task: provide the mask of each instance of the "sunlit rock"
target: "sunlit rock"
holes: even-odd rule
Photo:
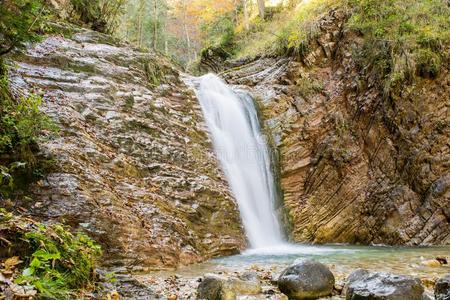
[[[334,277],[330,270],[324,264],[310,260],[304,260],[288,268],[282,272],[278,280],[278,286],[281,292],[287,295],[291,299],[303,300],[306,299],[317,299],[321,297],[328,296],[332,294],[335,281]]]
[[[222,275],[209,274],[204,277],[198,288],[198,293],[197,300],[233,300],[246,295],[256,295],[261,293],[261,283],[255,273],[246,273],[239,277],[230,277]]]

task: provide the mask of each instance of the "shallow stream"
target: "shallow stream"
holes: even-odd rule
[[[263,282],[265,293],[264,299],[285,299],[277,296],[266,296],[274,291],[280,295],[273,282],[285,268],[299,260],[309,258],[319,261],[327,265],[335,276],[337,285],[343,286],[348,275],[357,268],[362,268],[378,272],[387,272],[413,276],[421,279],[425,288],[431,293],[436,280],[450,273],[450,265],[430,266],[426,262],[439,257],[450,257],[450,246],[436,247],[398,247],[376,246],[349,246],[339,245],[321,246],[289,245],[246,251],[239,255],[214,259],[203,263],[182,267],[176,270],[156,272],[137,276],[140,281],[150,285],[156,293],[158,299],[196,299],[196,291],[202,276],[209,273],[222,274],[228,276],[243,274],[248,271],[255,271]],[[324,299],[340,300],[345,298],[342,294]]]
[[[297,260],[304,258],[311,258],[328,265],[334,271],[341,274],[347,274],[357,268],[364,268],[375,271],[383,271],[420,277],[430,277],[439,276],[450,273],[450,266],[432,267],[424,265],[424,261],[440,257],[450,257],[450,246],[436,247],[396,247],[374,246],[303,246],[297,245],[284,248],[279,247],[275,248],[260,249],[256,251],[248,250],[239,255],[215,259],[200,264],[179,268],[175,273],[186,276],[200,276],[205,273],[212,272],[233,272],[245,270],[251,268],[259,268],[263,269],[270,268],[277,273]]]

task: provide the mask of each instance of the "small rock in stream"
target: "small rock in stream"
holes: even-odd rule
[[[290,267],[283,271],[278,280],[278,286],[281,292],[287,295],[291,299],[296,299],[300,300],[307,299],[319,299],[317,298],[328,296],[332,294],[335,281],[334,275],[332,273],[324,264],[310,260],[304,260],[297,264]]]
[[[198,288],[198,294],[197,299],[202,300],[235,300],[237,296],[253,295],[260,294],[262,290],[261,283],[255,274],[246,273],[238,277],[228,277],[223,275],[211,274],[205,275]]]

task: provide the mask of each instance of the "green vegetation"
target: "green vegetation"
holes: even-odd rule
[[[123,8],[126,1],[124,0],[70,0],[76,13],[76,16],[82,24],[88,25],[94,30],[105,33],[112,33],[118,24],[118,18],[121,14]]]
[[[164,0],[127,0],[124,6],[124,13],[121,19],[121,29],[117,31],[118,36],[129,41],[141,48],[151,48],[159,52],[166,52],[166,47],[170,45],[172,46],[178,41],[172,41],[164,30],[166,26],[168,15],[168,3]]]
[[[307,99],[311,96],[318,93],[322,92],[324,89],[324,87],[322,83],[316,80],[307,77],[303,77],[297,80],[296,89],[299,94],[304,98]]]
[[[342,5],[342,1],[318,0],[316,1],[311,1],[298,6],[296,15],[293,20],[288,23],[287,26],[280,31],[278,41],[279,45],[277,49],[276,49],[278,53],[286,53],[292,55],[303,57],[307,55],[309,51],[309,46],[310,40],[316,37],[319,33],[318,21],[324,14],[329,12],[331,9],[336,8]]]
[[[23,46],[25,42],[35,41],[40,37],[35,33],[41,29],[42,29],[42,22],[45,8],[40,0],[3,0],[0,5],[0,57],[10,52],[14,49]]]
[[[357,54],[358,61],[362,68],[369,66],[372,73],[384,87],[385,94],[389,93],[394,87],[413,80],[416,75],[435,78],[443,66],[445,52],[443,47],[450,42],[450,8],[447,1],[441,0],[422,0],[418,1],[408,0],[404,1],[392,0],[353,0],[349,2],[353,9],[353,13],[348,26],[352,29],[361,32],[364,38],[364,46],[362,52]]]
[[[40,160],[36,157],[37,147],[37,142],[45,138],[44,132],[47,136],[58,130],[49,117],[39,110],[42,100],[40,97],[32,93],[27,96],[23,96],[16,98],[11,95],[7,78],[5,65],[2,65],[3,73],[0,77],[0,197],[7,198],[15,188],[15,181],[19,180],[23,183],[42,174],[42,169],[48,168],[46,166],[47,161]]]
[[[364,40],[362,49],[355,49],[353,56],[362,70],[366,70],[374,76],[387,94],[394,88],[402,84],[409,83],[417,76],[428,78],[435,78],[448,63],[448,57],[445,50],[450,40],[450,8],[447,1],[441,0],[408,0],[404,1],[396,0],[343,0],[339,1],[323,0],[302,1],[296,6],[293,14],[290,8],[274,14],[273,18],[263,22],[257,17],[252,20],[248,30],[244,30],[242,26],[236,28],[236,57],[252,56],[269,53],[293,56],[301,58],[305,57],[310,51],[310,43],[319,33],[318,20],[332,9],[343,9],[350,17],[346,25],[348,29],[361,34]]]
[[[232,15],[228,13],[216,18],[211,21],[207,23],[203,23],[201,29],[205,36],[205,49],[220,49],[227,57],[231,57],[235,50],[235,33],[234,24],[232,19]]]
[[[84,289],[91,290],[95,279],[94,266],[101,253],[100,247],[84,234],[80,233],[74,235],[61,225],[56,224],[50,225],[35,222],[27,218],[19,217],[0,209],[0,233],[2,237],[1,244],[0,258],[8,258],[4,255],[17,254],[22,262],[13,258],[20,267],[15,270],[15,283],[36,290],[38,299],[65,299],[74,298]]]
[[[42,175],[48,161],[36,157],[39,142],[57,130],[51,119],[38,109],[43,99],[34,93],[20,96],[11,92],[7,74],[8,70],[4,62],[4,56],[16,49],[23,47],[25,43],[37,41],[44,25],[43,21],[46,15],[45,8],[41,1],[33,0],[5,0],[0,5],[0,153],[0,196],[1,206],[5,206],[5,201],[17,190],[18,186],[23,187],[31,180]],[[82,234],[73,235],[60,225],[45,225],[33,222],[29,219],[13,215],[0,208],[0,259],[7,259],[4,263],[3,276],[13,275],[15,281],[26,295],[32,296],[37,293],[37,298],[66,299],[80,288],[84,288],[92,282],[95,258],[100,254],[100,249],[86,236]],[[22,270],[20,275],[16,272]]]
[[[271,17],[263,21],[257,16],[252,17],[248,26],[240,23],[235,26],[234,31],[231,48],[227,53],[234,53],[236,58],[266,54],[287,55],[302,58],[310,52],[310,42],[320,33],[318,21],[332,9],[342,9],[351,17],[346,25],[348,29],[360,33],[364,40],[362,48],[355,49],[354,56],[361,69],[368,70],[376,77],[387,94],[395,86],[411,81],[415,76],[430,78],[436,77],[449,59],[444,48],[450,39],[450,8],[447,1],[441,0],[341,0],[337,1],[325,0],[312,0],[295,3],[282,9],[275,9]],[[223,34],[216,33],[212,29],[211,34],[220,40]],[[210,35],[207,40],[214,40]]]
[[[74,235],[61,225],[57,224],[49,225],[35,222],[29,218],[13,215],[2,208],[18,197],[18,191],[26,188],[27,184],[43,175],[50,166],[51,161],[38,156],[39,142],[52,136],[57,131],[57,127],[47,115],[40,110],[42,98],[31,91],[23,94],[19,91],[12,91],[8,79],[8,68],[5,62],[7,56],[16,50],[24,47],[26,43],[38,41],[44,32],[48,32],[47,21],[50,15],[45,1],[33,0],[4,0],[0,4],[0,171],[0,259],[3,263],[0,269],[0,275],[7,277],[12,283],[0,281],[0,289],[9,288],[16,297],[33,296],[38,299],[62,299],[77,298],[83,289],[92,289],[95,279],[94,268],[96,260],[101,254],[100,247],[84,234],[80,233]],[[102,19],[110,20],[108,15],[102,10]],[[108,4],[101,7],[109,10]]]
[[[263,21],[257,16],[251,20],[250,29],[246,32],[243,27],[237,27],[238,36],[237,39],[237,57],[254,56],[260,54],[272,53],[274,54],[302,56],[306,55],[309,50],[309,43],[310,39],[316,36],[318,32],[317,22],[323,14],[334,8],[341,7],[344,1],[322,0],[314,0],[302,2],[294,7],[288,6],[285,10],[280,9],[276,10],[272,17],[266,21]]]
[[[55,131],[56,127],[46,115],[38,109],[42,101],[40,97],[32,93],[18,97],[13,96],[10,90],[7,75],[7,68],[2,58],[15,49],[23,47],[26,42],[31,42],[39,40],[39,33],[44,29],[44,21],[47,15],[47,11],[42,1],[34,0],[5,0],[0,6],[0,33],[0,153],[0,198],[7,198],[14,189],[17,178],[25,184],[27,180],[40,174],[46,163],[36,158],[37,143],[43,136],[44,132],[50,133]]]

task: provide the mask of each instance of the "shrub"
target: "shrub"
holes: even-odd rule
[[[434,52],[429,48],[424,49],[419,49],[416,54],[417,71],[420,76],[425,77],[435,78],[439,73],[441,69],[442,59],[440,55]]]
[[[202,24],[202,32],[205,37],[205,49],[210,48],[220,48],[225,52],[230,54],[234,52],[235,30],[234,23],[230,14],[225,14],[214,19],[210,22]]]
[[[77,294],[79,290],[90,287],[95,280],[94,268],[97,260],[101,254],[101,248],[83,233],[72,234],[66,228],[59,224],[47,225],[35,222],[27,218],[15,216],[0,208],[0,232],[3,238],[0,242],[3,249],[9,248],[7,252],[0,251],[0,256],[5,254],[12,255],[18,255],[23,262],[20,275],[15,278],[15,284],[27,286],[32,285],[38,292],[37,298],[54,299],[67,299]]]
[[[37,148],[37,142],[45,137],[41,134],[45,131],[49,132],[56,132],[57,129],[49,117],[39,110],[42,101],[41,97],[31,93],[30,95],[20,97],[17,99],[10,94],[8,81],[4,66],[0,60],[0,65],[4,72],[0,77],[0,177],[0,197],[7,197],[14,189],[14,182],[19,174],[36,174],[39,163],[35,155]]]
[[[4,0],[0,2],[0,56],[8,53],[15,48],[23,46],[25,42],[33,41],[38,39],[36,32],[42,25],[42,17],[45,8],[40,0]]]
[[[310,40],[317,36],[320,31],[318,24],[318,21],[322,14],[326,12],[340,3],[340,1],[320,0],[315,1],[311,1],[301,5],[296,12],[294,17],[279,33],[277,52],[281,54],[287,54],[302,57],[306,56],[310,51],[309,46]]]
[[[112,33],[117,25],[118,19],[121,13],[123,8],[126,1],[124,0],[71,0],[71,3],[79,20],[83,23],[88,25],[94,30],[105,33]]]
[[[45,5],[39,0],[5,0],[0,2],[0,121],[0,199],[7,197],[14,188],[14,183],[20,173],[33,173],[36,169],[37,161],[35,156],[37,141],[42,137],[41,133],[46,130],[54,130],[55,127],[47,116],[38,110],[41,103],[41,98],[32,93],[27,96],[16,98],[10,93],[7,75],[7,68],[3,61],[3,56],[15,49],[23,47],[28,42],[37,41],[42,30],[47,13]]]
[[[389,92],[395,85],[411,81],[415,74],[425,77],[436,77],[441,69],[444,41],[450,41],[450,28],[447,23],[450,18],[450,8],[446,0],[407,0],[403,1],[395,0],[350,0],[349,3],[353,10],[348,26],[352,29],[361,32],[364,39],[364,45],[359,61],[362,68],[370,70],[374,76],[378,78],[379,83],[384,86],[385,94]]]

